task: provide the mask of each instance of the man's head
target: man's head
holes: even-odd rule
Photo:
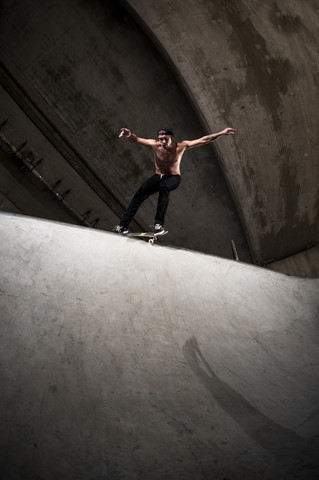
[[[172,128],[168,126],[163,126],[165,127],[160,127],[157,132],[158,137],[160,135],[167,135],[174,136],[174,134]]]
[[[164,148],[169,148],[172,144],[172,137],[174,137],[175,136],[171,127],[166,126],[158,129],[157,134],[158,140]]]

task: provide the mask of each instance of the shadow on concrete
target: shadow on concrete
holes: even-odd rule
[[[197,339],[193,336],[183,345],[183,353],[190,367],[201,383],[210,393],[222,408],[237,422],[247,435],[276,458],[284,467],[294,470],[304,471],[306,479],[319,480],[319,462],[318,457],[319,445],[318,438],[312,439],[307,439],[300,436],[294,431],[280,425],[266,416],[255,408],[253,405],[226,383],[219,378],[207,362],[200,349]]]

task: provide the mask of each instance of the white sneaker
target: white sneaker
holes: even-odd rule
[[[120,234],[126,234],[128,233],[128,229],[120,225],[116,225],[118,226],[114,227],[113,231]]]
[[[162,235],[166,232],[165,231],[162,225],[158,223],[156,225],[155,223],[154,230],[154,234],[157,235]]]

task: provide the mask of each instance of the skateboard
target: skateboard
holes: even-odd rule
[[[153,244],[157,239],[157,238],[167,234],[169,232],[167,231],[166,231],[160,235],[157,235],[153,232],[143,232],[133,233],[129,233],[124,236],[128,237],[139,238],[144,239],[148,241],[148,243]]]

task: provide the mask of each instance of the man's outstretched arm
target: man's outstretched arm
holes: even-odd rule
[[[210,143],[216,139],[220,136],[225,135],[231,135],[235,134],[236,130],[234,128],[228,127],[223,130],[219,132],[207,135],[195,140],[185,140],[181,142],[182,144],[186,145],[186,148],[191,148],[200,146],[205,145]]]
[[[138,143],[144,145],[151,146],[151,147],[157,144],[157,141],[153,139],[146,139],[138,137],[130,131],[130,130],[126,128],[122,128],[120,133],[119,136],[120,137],[125,137],[133,143]]]

